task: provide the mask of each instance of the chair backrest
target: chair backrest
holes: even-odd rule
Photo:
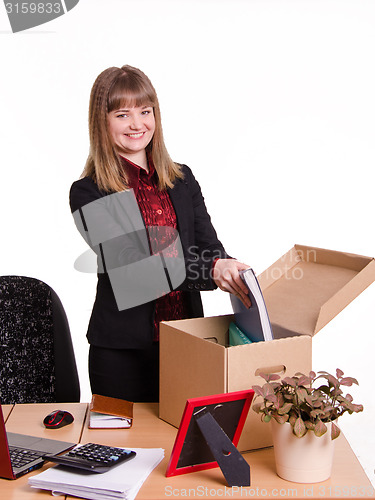
[[[68,321],[63,307],[59,298],[52,288],[43,282],[34,278],[19,276],[1,276],[0,281],[0,398],[3,404],[43,402],[77,402],[80,398],[80,390],[77,370]]]

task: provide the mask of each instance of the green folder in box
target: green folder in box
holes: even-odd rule
[[[229,326],[229,345],[232,346],[248,344],[251,344],[252,342],[237,326],[234,322],[231,322]]]

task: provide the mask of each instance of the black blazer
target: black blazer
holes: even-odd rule
[[[177,226],[185,259],[186,271],[186,279],[177,289],[190,292],[187,294],[190,317],[203,317],[203,311],[200,290],[212,290],[217,287],[209,275],[215,258],[229,258],[218,238],[206,208],[199,184],[194,177],[189,167],[182,165],[184,178],[176,181],[174,187],[168,190],[177,218]],[[153,319],[155,307],[155,300],[122,311],[118,310],[108,275],[101,272],[98,276],[97,291],[87,335],[90,344],[101,347],[114,348],[147,348],[152,344],[153,334]],[[73,183],[70,192],[70,206],[73,213],[85,205],[107,195],[99,190],[95,182],[87,177]]]

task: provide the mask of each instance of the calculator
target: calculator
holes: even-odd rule
[[[82,469],[93,472],[102,473],[107,471],[112,467],[131,459],[136,456],[136,452],[132,450],[91,443],[79,445],[68,452],[60,455],[45,455],[43,459],[62,465]]]

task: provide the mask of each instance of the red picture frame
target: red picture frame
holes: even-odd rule
[[[214,460],[210,451],[195,421],[194,415],[203,409],[207,409],[214,417],[224,431],[231,440],[234,446],[238,444],[254,394],[254,390],[245,390],[235,392],[188,399],[186,404],[166,472],[166,477],[168,477],[205,470],[218,467],[218,463]]]

